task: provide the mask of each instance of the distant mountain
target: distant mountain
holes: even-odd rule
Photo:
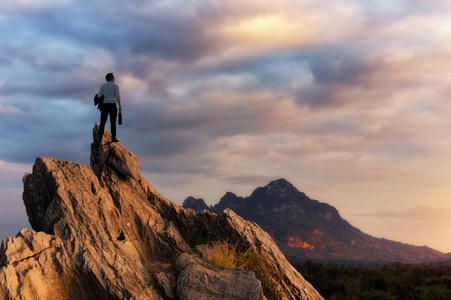
[[[425,246],[420,247],[383,239],[375,238],[354,227],[341,217],[337,209],[330,205],[311,199],[297,189],[284,178],[270,182],[267,186],[257,188],[249,197],[243,198],[229,192],[224,195],[218,204],[208,207],[203,200],[190,197],[184,201],[183,207],[198,211],[204,209],[219,213],[228,207],[244,218],[255,222],[270,234],[288,259],[297,260],[311,259],[376,262],[396,262],[417,263],[444,260],[446,254]]]
[[[197,212],[207,209],[208,210],[209,208],[203,199],[197,199],[193,197],[189,197],[184,201],[183,205],[184,205],[189,208],[192,209]]]

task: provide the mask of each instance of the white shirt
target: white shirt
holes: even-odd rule
[[[119,88],[116,84],[111,81],[108,81],[108,82],[102,85],[98,93],[98,97],[104,96],[104,103],[116,103],[116,100],[120,100]]]

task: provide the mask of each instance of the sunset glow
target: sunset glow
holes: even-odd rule
[[[290,47],[303,42],[309,41],[315,36],[315,32],[310,29],[303,26],[294,20],[289,20],[283,15],[265,15],[250,19],[244,19],[234,23],[225,24],[223,28],[220,29],[220,34],[224,36],[226,39],[237,43],[241,46],[246,45],[258,47],[278,47],[276,48]]]
[[[304,242],[297,238],[290,237],[288,242],[287,245],[292,248],[301,248],[311,250],[315,249],[314,248],[314,246],[309,244],[306,242]]]

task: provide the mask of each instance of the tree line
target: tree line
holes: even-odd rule
[[[444,264],[426,265],[417,265],[405,264],[397,262],[385,265],[369,264],[360,263],[356,264],[339,263],[333,262],[325,263],[309,261],[293,263],[293,265],[317,290],[325,299],[330,300],[340,299],[387,300],[395,299],[406,300],[414,299],[437,300],[445,300],[451,299],[451,265]]]

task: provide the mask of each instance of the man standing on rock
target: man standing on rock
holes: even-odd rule
[[[105,77],[107,82],[101,86],[99,91],[97,95],[99,97],[104,96],[103,105],[101,111],[101,120],[99,130],[99,139],[101,143],[105,126],[109,114],[110,117],[110,123],[112,138],[112,142],[118,142],[118,139],[116,137],[116,127],[117,111],[118,113],[116,102],[119,106],[119,111],[122,111],[119,90],[119,86],[113,82],[115,82],[115,78],[113,73],[108,73]]]

